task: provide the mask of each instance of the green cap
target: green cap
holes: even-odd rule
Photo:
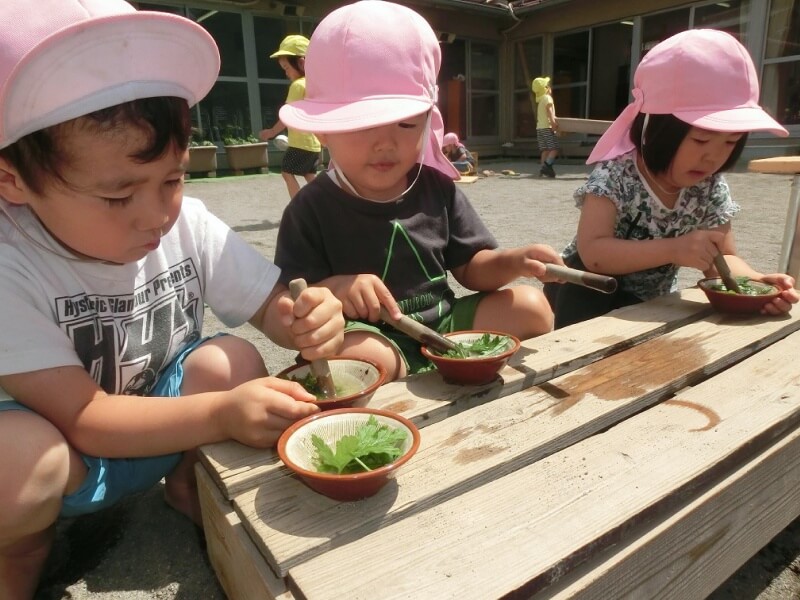
[[[275,58],[281,56],[294,56],[305,57],[309,43],[309,39],[301,35],[293,34],[285,37],[280,44],[279,48],[277,51],[270,55],[270,58]]]

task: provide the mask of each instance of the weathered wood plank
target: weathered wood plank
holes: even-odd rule
[[[246,528],[276,573],[283,575],[292,567],[335,546],[345,544],[389,523],[393,523],[523,467],[605,429],[686,386],[696,383],[800,328],[800,317],[736,319],[715,315],[610,357],[539,386],[499,399],[425,428],[418,453],[404,468],[394,483],[375,497],[353,505],[339,503],[310,492],[294,477],[265,478],[258,486],[235,497],[233,502]]]
[[[286,589],[285,582],[271,571],[242,527],[241,522],[229,503],[222,496],[216,485],[201,466],[196,467],[199,494],[201,499],[203,523],[210,562],[225,593],[229,598],[237,600],[291,600],[295,597]]]
[[[760,159],[755,159],[748,162],[748,171],[771,174],[796,174],[800,173],[800,156],[780,156]]]
[[[521,349],[502,372],[500,378],[485,386],[463,386],[447,384],[435,371],[384,385],[370,401],[369,406],[393,411],[404,415],[421,427],[440,421],[450,415],[517,392],[576,369],[710,314],[710,309],[702,292],[695,287],[647,303],[624,308],[594,320],[591,325],[581,323],[523,342]],[[201,447],[200,459],[225,496],[230,499],[280,471],[281,464],[274,450],[262,450],[247,447],[236,442],[222,442]]]
[[[645,531],[629,544],[610,550],[608,558],[583,565],[575,575],[536,596],[537,600],[572,600],[606,598],[674,598],[685,600],[705,598],[743,564],[800,515],[800,429],[796,429],[785,438],[693,501],[654,527],[642,527]],[[676,552],[674,548],[683,548],[684,552]]]
[[[580,133],[602,135],[612,123],[612,121],[602,120],[571,118],[559,117],[558,122],[559,130],[566,133]]]
[[[389,525],[291,569],[289,583],[309,599],[333,597],[330,582],[336,580],[335,595],[351,599],[372,598],[378,589],[382,598],[491,598],[509,594],[531,595],[598,553],[625,540],[626,531],[656,521],[688,502],[800,424],[800,376],[787,356],[798,356],[800,335],[793,335],[672,400],[657,405],[605,431],[499,479]],[[664,548],[666,553],[683,554],[686,548]],[[598,393],[598,400],[616,401]]]

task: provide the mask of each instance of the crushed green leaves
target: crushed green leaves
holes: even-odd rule
[[[503,336],[493,336],[488,333],[484,333],[481,337],[472,342],[467,343],[463,342],[457,342],[456,346],[441,355],[448,358],[457,358],[464,359],[490,356],[502,353],[508,346],[509,337]]]
[[[766,284],[760,284],[751,280],[745,276],[738,276],[733,279],[735,279],[741,291],[741,295],[745,295],[754,296],[770,294],[774,291],[774,287]],[[727,288],[724,283],[720,283],[708,286],[712,289],[719,292],[731,294],[736,294],[736,292]]]
[[[402,453],[402,446],[408,434],[405,430],[379,423],[375,417],[371,415],[365,424],[361,425],[354,434],[341,437],[335,444],[335,451],[316,434],[312,435],[312,442],[317,452],[313,460],[318,471],[324,473],[345,474],[371,471],[395,461]]]
[[[309,372],[304,377],[294,376],[289,376],[287,379],[301,384],[306,391],[314,395],[317,400],[327,399],[317,378],[314,374]],[[351,377],[350,380],[346,380],[343,384],[338,381],[334,381],[334,390],[336,398],[342,398],[359,392],[362,388],[357,380]]]

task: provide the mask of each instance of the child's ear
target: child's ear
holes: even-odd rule
[[[17,169],[13,166],[4,158],[0,156],[0,195],[6,200],[13,204],[28,204],[28,194],[27,187],[21,177]]]
[[[319,133],[321,134],[315,134],[321,145],[326,146],[327,146],[327,134],[323,134]]]

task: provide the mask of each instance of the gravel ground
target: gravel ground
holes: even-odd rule
[[[102,513],[60,524],[55,551],[37,599],[99,600],[104,599],[215,600],[225,598],[206,557],[202,532],[180,515],[165,506],[160,488],[154,488]],[[578,215],[570,196],[588,172],[583,164],[558,165],[559,178],[550,181],[533,176],[539,169],[531,160],[483,163],[481,169],[491,169],[497,174],[462,187],[503,247],[512,247],[534,242],[547,243],[560,250],[574,235]],[[186,194],[202,198],[213,211],[268,257],[273,257],[278,225],[288,198],[281,176],[273,174],[191,180],[186,184]],[[786,176],[741,173],[728,175],[734,196],[743,207],[734,225],[740,254],[761,271],[775,271],[778,263],[791,179]],[[800,518],[748,562],[710,597],[716,600],[741,599],[780,600],[800,598]],[[271,372],[275,373],[293,363],[293,354],[264,341],[257,331],[248,326],[236,332],[257,344]],[[685,268],[680,280],[682,287],[693,285],[701,274]],[[206,333],[225,330],[212,315],[206,315]],[[512,169],[518,176],[501,175],[503,169]]]

